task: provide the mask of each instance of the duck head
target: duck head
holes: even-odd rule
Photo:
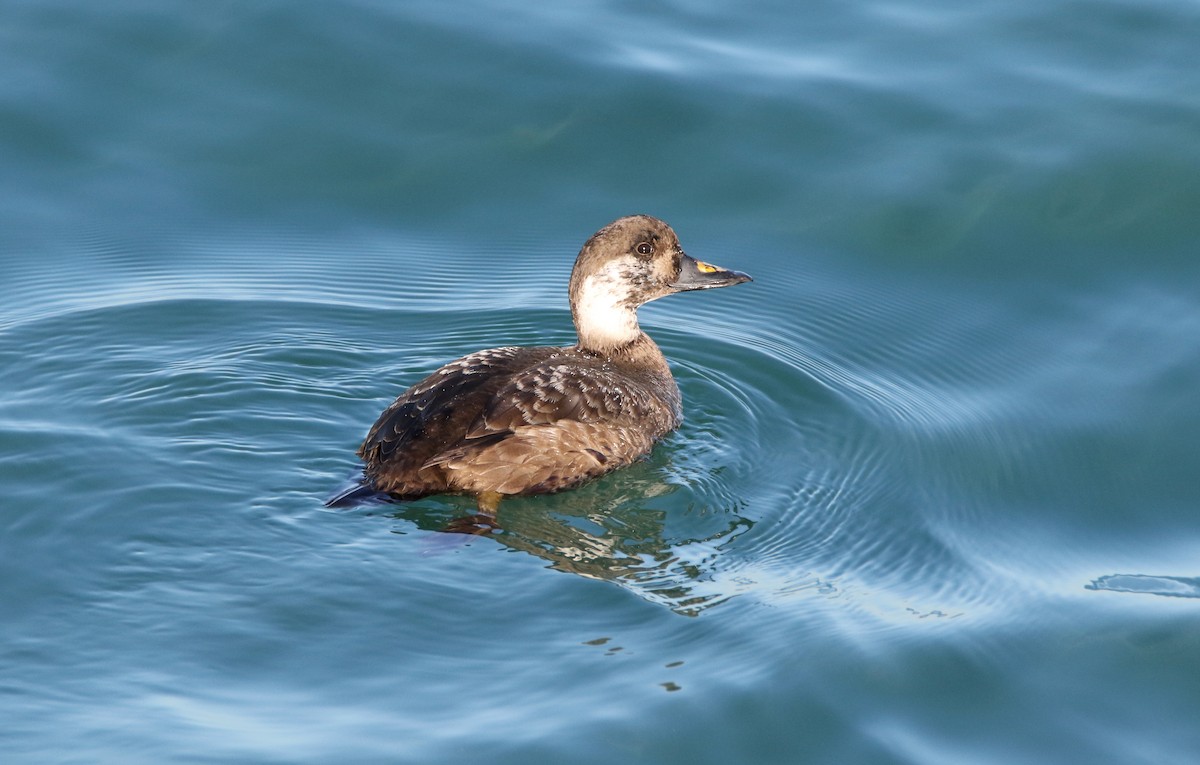
[[[569,294],[572,314],[582,348],[606,354],[641,337],[636,315],[637,308],[645,303],[673,293],[734,285],[752,280],[747,274],[722,268],[693,259],[684,252],[674,231],[663,221],[647,215],[634,215],[618,219],[598,231],[585,243],[578,256],[571,276]]]

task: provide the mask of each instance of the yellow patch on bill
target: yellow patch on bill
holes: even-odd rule
[[[703,273],[714,273],[722,270],[722,269],[702,261],[697,260],[696,265],[698,270]]]

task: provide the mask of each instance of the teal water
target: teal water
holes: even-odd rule
[[[544,10],[506,3],[213,3],[21,1],[6,4],[0,40],[0,760],[23,763],[534,763],[1195,763],[1200,740],[1200,140],[1200,6],[1184,0],[1096,0],[1092,2],[584,3]],[[321,502],[355,467],[353,449],[390,399],[439,364],[480,347],[572,341],[564,287],[576,249],[600,225],[632,211],[669,220],[691,255],[753,274],[755,283],[647,305],[641,320],[671,359],[685,397],[686,424],[647,460],[571,493],[506,502],[500,532],[480,539],[441,531],[473,505],[462,497],[329,510]]]

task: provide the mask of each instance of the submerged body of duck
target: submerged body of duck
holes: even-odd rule
[[[502,496],[546,493],[570,488],[630,463],[649,452],[655,442],[680,424],[682,397],[660,348],[637,326],[636,309],[644,303],[675,292],[726,286],[751,280],[749,276],[696,261],[684,253],[672,228],[656,218],[639,215],[620,218],[594,234],[582,247],[571,275],[569,297],[579,343],[569,347],[505,347],[479,351],[447,364],[403,393],[379,418],[357,452],[364,462],[361,484],[328,500],[332,505],[365,491],[384,493],[401,500],[441,493],[463,493],[475,496],[482,512],[492,513]]]

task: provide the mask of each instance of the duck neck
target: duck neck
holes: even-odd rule
[[[579,346],[586,350],[606,355],[610,355],[619,349],[629,346],[645,336],[638,323],[635,306],[631,305],[627,292],[618,288],[619,284],[603,273],[587,276],[572,294],[571,307],[573,319],[579,339]]]

